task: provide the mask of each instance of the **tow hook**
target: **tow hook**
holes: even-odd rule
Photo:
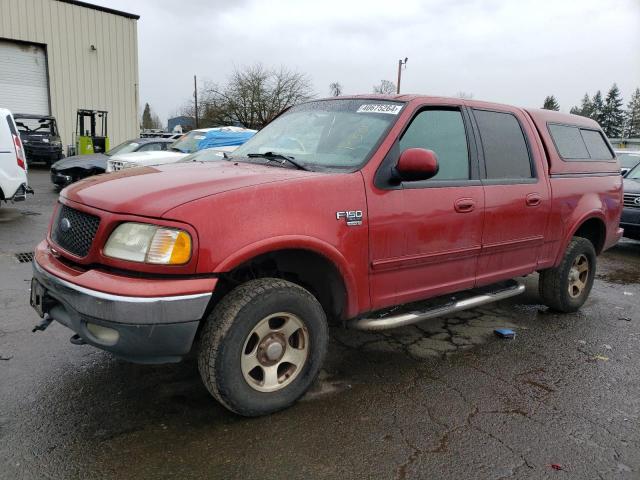
[[[75,345],[85,345],[86,343],[78,334],[74,334],[74,335],[70,337],[70,343],[74,344]]]
[[[37,331],[43,331],[52,323],[53,319],[49,314],[45,313],[42,321],[32,329],[32,333],[34,333]]]

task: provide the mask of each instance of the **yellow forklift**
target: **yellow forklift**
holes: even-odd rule
[[[108,133],[108,112],[100,110],[77,109],[77,117],[75,139],[75,155],[83,155],[99,153],[104,153],[110,149]]]

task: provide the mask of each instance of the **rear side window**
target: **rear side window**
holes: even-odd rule
[[[533,177],[530,155],[524,135],[519,123],[515,116],[509,113],[480,110],[473,110],[477,122],[483,148],[488,179],[525,179]]]
[[[613,156],[607,145],[601,132],[594,130],[580,129],[580,132],[586,145],[586,147],[592,160],[611,160]]]
[[[613,156],[601,132],[596,130],[592,130],[569,125],[549,124],[548,129],[558,152],[563,160],[611,160]]]
[[[438,174],[431,179],[438,180],[465,180],[470,178],[469,157],[465,128],[461,112],[457,110],[433,110],[421,111],[414,119],[399,142],[401,152],[409,148],[420,148],[432,150],[438,156],[439,169]]]
[[[578,128],[564,125],[549,124],[548,128],[550,133],[556,146],[557,151],[563,159],[583,159],[590,158],[585,144]]]

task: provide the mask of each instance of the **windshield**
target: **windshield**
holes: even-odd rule
[[[21,135],[33,135],[54,136],[58,136],[56,127],[55,120],[46,118],[40,119],[26,118],[14,117],[15,122]]]
[[[140,143],[132,141],[126,141],[111,149],[105,155],[112,156],[118,154],[123,154],[135,152],[140,147]]]
[[[616,155],[619,161],[621,166],[625,168],[632,168],[640,162],[640,153],[628,153],[617,153]]]
[[[352,170],[364,164],[377,145],[395,121],[403,106],[403,103],[370,99],[342,99],[311,102],[294,107],[268,125],[230,155],[235,159],[255,154],[275,153],[292,157],[298,163],[309,169],[328,170]]]
[[[637,166],[627,174],[625,178],[630,179],[636,180],[640,180],[640,165]]]
[[[204,161],[216,161],[224,159],[224,154],[222,151],[214,149],[204,149],[191,154],[181,159],[178,163],[198,161],[206,162]]]
[[[183,153],[192,153],[197,151],[199,142],[205,138],[205,132],[198,131],[194,130],[183,136],[172,144],[170,148],[175,149]]]

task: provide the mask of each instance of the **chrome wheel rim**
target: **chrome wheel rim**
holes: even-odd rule
[[[580,254],[575,259],[569,271],[568,292],[571,298],[579,297],[586,288],[589,275],[589,261],[585,254]]]
[[[263,392],[273,392],[284,388],[290,384],[302,370],[308,358],[309,348],[309,337],[308,332],[302,320],[294,314],[285,312],[279,312],[270,315],[259,321],[246,338],[241,354],[241,369],[245,380],[253,389]]]

